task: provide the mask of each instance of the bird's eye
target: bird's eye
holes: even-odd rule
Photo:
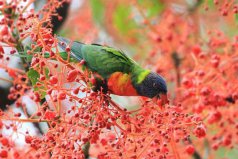
[[[156,88],[157,86],[157,84],[155,83],[153,83],[153,87]]]

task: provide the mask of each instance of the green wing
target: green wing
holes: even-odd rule
[[[97,44],[93,44],[89,45],[85,44],[75,41],[70,44],[70,40],[59,36],[58,35],[59,45],[63,50],[65,50],[67,45],[71,45],[71,50],[70,54],[71,56],[79,61],[83,59],[86,61],[86,66],[91,70],[98,73],[99,74],[104,78],[108,78],[111,74],[115,72],[119,72],[130,73],[135,65],[137,65],[136,63],[121,51],[115,49],[110,47],[102,46]],[[65,43],[66,45],[62,45],[61,42]]]
[[[136,63],[122,52],[113,48],[109,47],[94,45],[83,45],[81,49],[81,53],[82,57],[86,62],[87,67],[93,71],[98,73],[99,74],[104,78],[105,78],[109,77],[112,73],[117,72],[119,72],[130,73],[130,72],[132,68]]]

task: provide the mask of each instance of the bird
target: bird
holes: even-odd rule
[[[161,100],[163,105],[168,103],[167,92],[167,87],[165,79],[160,75],[148,69],[143,68],[132,59],[128,56],[122,51],[109,46],[105,46],[98,44],[86,44],[76,41],[72,41],[64,37],[58,36],[57,38],[59,47],[64,51],[69,48],[70,56],[80,62],[82,59],[85,63],[85,67],[94,73],[100,76],[100,78],[96,78],[95,86],[95,90],[103,89],[104,91],[109,92],[116,95],[123,96],[141,96],[153,99],[154,101]]]

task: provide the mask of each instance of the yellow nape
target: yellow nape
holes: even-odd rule
[[[108,84],[107,82],[108,88],[111,92],[112,93],[117,95],[126,96],[137,96],[138,94],[136,90],[134,88],[131,82],[131,76],[128,74],[120,72],[114,72],[108,79]]]
[[[138,74],[137,83],[138,84],[140,84],[146,77],[150,72],[149,70],[144,70],[146,71],[143,71]]]

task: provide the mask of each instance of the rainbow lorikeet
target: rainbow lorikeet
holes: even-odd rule
[[[58,42],[60,47],[64,50],[70,45],[70,56],[80,61],[83,60],[86,62],[85,64],[88,69],[97,74],[101,76],[101,80],[96,80],[96,86],[99,90],[101,88],[112,93],[113,94],[123,96],[143,96],[156,99],[160,98],[164,104],[168,102],[167,97],[167,88],[165,80],[158,74],[146,69],[144,69],[138,65],[135,61],[130,58],[125,54],[123,52],[111,47],[94,44],[84,44],[76,41],[72,42],[67,39],[62,37],[58,37]]]

